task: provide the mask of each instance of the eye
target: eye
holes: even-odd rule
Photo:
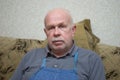
[[[61,24],[58,26],[60,30],[65,31],[67,30],[67,26],[63,24]]]
[[[59,26],[60,29],[66,28],[66,26],[62,24],[60,25]]]
[[[50,26],[46,29],[49,31],[54,30],[56,28],[54,26]]]

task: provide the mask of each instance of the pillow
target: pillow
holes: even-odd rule
[[[90,21],[89,19],[85,19],[85,20],[75,23],[76,25],[76,30],[74,38],[76,45],[83,48],[93,50],[95,49],[97,43],[100,41],[99,38],[95,36],[92,32]]]

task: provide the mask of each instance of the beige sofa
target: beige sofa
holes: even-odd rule
[[[84,19],[86,20],[81,21],[77,23],[76,22],[77,31],[76,31],[74,39],[76,43],[78,46],[83,48],[92,50],[99,54],[102,59],[105,68],[106,74],[106,79],[109,80],[120,80],[120,51],[120,47],[108,45],[100,43],[100,39],[93,34],[92,31],[89,19]],[[13,73],[19,63],[21,59],[24,55],[27,52],[34,48],[38,48],[43,47],[46,45],[47,41],[45,39],[44,41],[31,39],[20,39],[16,38],[0,37],[0,80],[9,80],[9,79]]]

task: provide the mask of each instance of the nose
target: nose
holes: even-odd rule
[[[60,29],[57,27],[55,27],[54,34],[55,36],[59,36],[60,34]]]

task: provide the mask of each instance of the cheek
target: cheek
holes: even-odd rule
[[[50,36],[47,36],[48,41],[52,39],[53,38],[49,35]]]
[[[50,33],[46,33],[47,38],[51,37],[52,34]]]
[[[65,40],[67,41],[71,41],[71,40],[73,36],[70,32],[69,34],[64,35]]]
[[[71,30],[67,32],[66,35],[69,39],[70,38],[73,36],[73,32]]]
[[[52,34],[47,34],[47,37],[48,41],[51,41],[52,37],[53,37]]]

